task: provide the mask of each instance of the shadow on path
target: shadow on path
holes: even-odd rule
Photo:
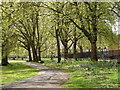
[[[68,81],[70,80],[70,74],[54,69],[40,65],[33,64],[29,62],[26,62],[22,64],[25,64],[37,69],[39,72],[38,71],[38,75],[35,76],[30,78],[26,79],[11,83],[3,85],[0,86],[0,87],[5,88],[61,88],[61,84],[62,85]]]

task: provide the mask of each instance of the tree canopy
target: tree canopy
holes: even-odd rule
[[[15,47],[20,47],[28,51],[29,61],[34,61],[36,62],[41,61],[42,54],[40,53],[44,53],[47,55],[46,51],[50,52],[48,56],[54,57],[51,55],[57,55],[58,59],[58,63],[60,63],[61,59],[61,52],[62,54],[61,48],[63,45],[64,49],[64,58],[67,59],[68,50],[72,47],[74,47],[74,59],[77,60],[76,56],[77,52],[77,45],[80,49],[80,53],[84,51],[84,49],[89,49],[91,52],[91,60],[93,61],[97,61],[97,48],[101,46],[100,44],[102,44],[103,48],[105,46],[110,46],[112,42],[118,42],[114,39],[118,36],[115,35],[112,30],[112,26],[116,24],[116,20],[119,16],[118,11],[119,13],[119,3],[115,2],[2,2],[1,6],[2,8],[2,65],[6,65],[8,64],[8,60],[7,60],[9,56],[11,51],[15,50]]]

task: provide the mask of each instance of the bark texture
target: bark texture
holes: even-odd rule
[[[97,57],[97,51],[96,42],[92,42],[91,45],[91,60],[93,61],[97,61],[98,60]]]
[[[32,60],[30,48],[29,46],[28,50],[29,58],[29,62],[33,61]]]
[[[59,64],[61,60],[60,47],[60,43],[58,35],[59,31],[59,29],[56,29],[56,34],[57,46],[58,58],[58,62]]]

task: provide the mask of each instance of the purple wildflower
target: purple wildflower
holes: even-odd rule
[[[84,65],[81,65],[82,68]]]
[[[63,63],[68,63],[64,61]]]
[[[78,68],[80,68],[80,66],[75,67]]]
[[[93,66],[98,66],[96,64]]]
[[[58,63],[56,62],[51,62],[54,63]]]
[[[104,65],[106,65],[105,63]]]
[[[67,61],[70,63],[72,63],[72,61]]]
[[[81,67],[84,67],[89,65],[81,65]]]
[[[91,65],[92,70],[93,68],[93,66]]]

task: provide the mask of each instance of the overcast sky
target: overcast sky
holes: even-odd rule
[[[117,33],[115,34],[120,34],[120,19],[119,22],[116,22],[116,26],[113,26],[113,32]]]

